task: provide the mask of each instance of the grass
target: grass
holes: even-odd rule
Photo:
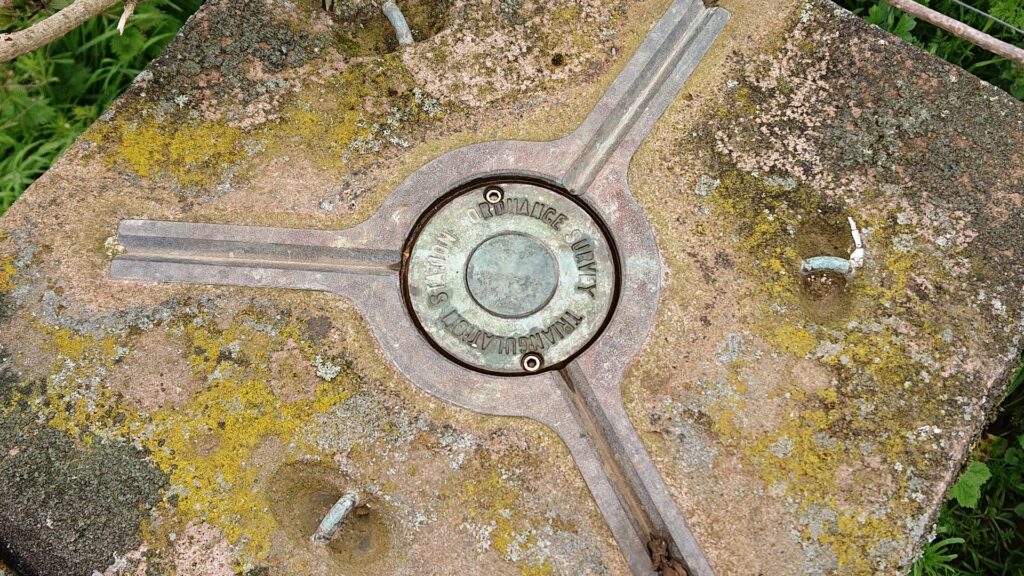
[[[115,24],[121,10],[116,8],[96,18],[47,47],[0,66],[0,214],[104,111],[151,59],[157,56],[192,12],[201,5],[201,0],[150,0],[140,4],[123,37],[116,34]],[[1024,575],[1024,366],[1013,377],[997,417],[973,453],[971,463],[950,492],[950,499],[940,512],[936,539],[926,546],[911,572],[912,576]],[[1024,69],[934,27],[918,21],[879,0],[837,0],[842,5],[896,35],[985,79],[1024,100]],[[960,7],[950,0],[922,0],[926,4],[1013,44],[1024,44],[1023,36]],[[40,10],[41,0],[21,0],[0,13],[0,32],[20,29],[66,4],[68,0],[50,3],[49,8]],[[1024,30],[1024,0],[969,0],[971,4]]]
[[[1024,67],[1003,58],[997,57],[965,40],[961,39],[894,8],[882,0],[834,0],[839,4],[906,41],[950,62],[1003,89],[1018,99],[1024,100]],[[959,20],[1006,42],[1019,46],[1024,46],[1024,35],[963,7],[950,0],[917,0],[918,2]],[[1024,31],[1024,0],[964,0],[967,4],[992,15]]]
[[[187,19],[201,4],[201,0],[151,0],[140,3],[123,36],[117,34],[116,23],[120,13],[119,6],[91,20],[54,43],[0,66],[0,215],[4,212],[14,201],[107,107],[148,63],[161,52]],[[25,28],[28,24],[48,15],[69,2],[51,2],[48,9],[39,9],[41,2],[20,0],[7,9],[0,10],[0,31],[7,32]]]

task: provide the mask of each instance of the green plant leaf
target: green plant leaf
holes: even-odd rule
[[[955,499],[960,506],[975,509],[981,496],[981,488],[992,476],[988,466],[984,463],[973,460],[954,485],[950,489],[947,495],[948,500]]]
[[[893,9],[888,5],[881,2],[872,6],[868,10],[868,14],[866,20],[871,23],[879,26],[885,29],[888,29],[887,23],[891,14]]]
[[[1019,0],[995,0],[992,5],[989,12],[991,15],[1019,28],[1024,28],[1024,3]]]
[[[111,42],[111,49],[118,57],[123,62],[130,62],[145,48],[145,38],[138,28],[127,27],[122,35],[115,36]]]
[[[913,37],[910,33],[915,27],[917,23],[916,19],[908,14],[902,13],[893,31],[894,34],[907,41],[912,41]]]

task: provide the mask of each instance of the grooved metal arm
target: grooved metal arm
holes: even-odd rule
[[[672,559],[694,576],[707,576],[713,572],[630,421],[622,401],[621,384],[626,368],[642,347],[652,326],[659,299],[661,264],[653,231],[629,190],[626,173],[632,157],[729,19],[725,10],[704,7],[700,0],[675,0],[582,125],[568,137],[552,142],[489,142],[452,151],[411,174],[368,221],[346,231],[302,230],[209,224],[129,220],[121,222],[117,236],[125,251],[113,260],[109,275],[123,280],[198,283],[328,291],[350,299],[366,319],[381,348],[411,382],[445,401],[486,414],[526,416],[549,425],[563,438],[631,568],[635,575],[650,575],[667,567],[653,565],[650,550],[664,543]],[[594,337],[567,361],[546,371],[501,377],[475,370],[439,353],[422,324],[440,320],[418,318],[403,298],[404,277],[417,224],[429,219],[439,196],[451,191],[517,181],[537,182],[571,197],[595,215],[614,240],[617,300],[607,322],[594,330]],[[547,206],[526,215],[556,226]],[[583,263],[579,248],[564,257]],[[524,331],[533,320],[523,318]],[[579,245],[571,236],[565,244]]]

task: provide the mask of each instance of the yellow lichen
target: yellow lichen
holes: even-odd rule
[[[11,291],[15,285],[15,279],[18,273],[14,265],[14,259],[9,257],[7,258],[0,259],[0,293],[5,293]]]
[[[878,517],[844,512],[837,519],[835,531],[820,535],[819,542],[829,545],[839,564],[847,573],[860,574],[874,573],[876,567],[869,560],[877,545],[884,541],[898,541],[904,537],[896,524],[887,516]]]
[[[16,397],[17,401],[30,403],[37,412],[44,416],[49,425],[87,444],[92,444],[96,435],[106,438],[115,426],[114,422],[123,423],[130,419],[130,415],[120,409],[115,394],[99,384],[114,365],[120,352],[117,338],[111,335],[100,337],[79,333],[67,328],[38,325],[39,333],[44,337],[42,351],[53,357],[50,373],[44,380],[22,387]],[[14,402],[4,408],[14,409]]]
[[[800,327],[787,324],[780,324],[773,330],[771,340],[781,349],[798,357],[804,357],[811,353],[817,345],[817,339],[808,331]]]
[[[178,494],[179,517],[183,521],[200,520],[220,529],[229,541],[242,546],[249,557],[264,559],[270,550],[269,536],[275,525],[267,499],[256,489],[260,470],[252,458],[254,451],[268,438],[277,438],[294,454],[319,454],[317,447],[304,440],[303,425],[350,397],[356,386],[342,377],[318,385],[312,398],[286,401],[275,396],[268,384],[271,369],[270,354],[283,348],[289,340],[298,341],[305,353],[313,354],[312,347],[300,339],[298,329],[290,326],[267,329],[251,319],[238,319],[223,329],[201,319],[185,326],[185,335],[192,351],[189,360],[195,372],[209,380],[209,386],[191,398],[184,407],[162,409],[152,414],[142,436],[142,442],[160,468],[168,473],[173,491]]]
[[[796,281],[800,256],[796,251],[793,234],[805,217],[817,211],[821,203],[819,195],[803,186],[790,190],[770,184],[755,176],[732,170],[721,177],[719,187],[711,197],[712,203],[718,215],[736,224],[740,239],[738,247],[751,256],[748,269],[756,274],[769,297],[781,303],[789,303],[799,286]]]
[[[743,445],[746,455],[760,467],[762,476],[768,486],[778,483],[784,484],[786,493],[805,506],[812,503],[827,503],[835,497],[836,473],[845,453],[844,447],[837,441],[828,439],[827,435],[836,417],[836,413],[818,409],[808,409],[788,416],[782,424],[771,435],[748,439]]]
[[[26,401],[52,426],[88,444],[96,437],[129,440],[147,450],[153,462],[169,477],[168,497],[178,507],[176,517],[183,525],[197,519],[219,528],[246,558],[265,559],[270,547],[269,538],[275,524],[264,495],[258,490],[259,464],[253,460],[254,451],[266,441],[274,438],[287,447],[285,458],[322,455],[317,447],[305,439],[304,426],[351,396],[357,384],[344,369],[333,380],[321,382],[310,396],[291,401],[276,397],[269,385],[272,355],[294,341],[310,365],[318,352],[313,345],[302,339],[298,325],[269,322],[255,315],[240,314],[228,326],[220,328],[204,315],[182,322],[177,328],[186,340],[191,367],[209,383],[182,406],[162,408],[145,415],[122,406],[118,395],[106,383],[120,357],[127,353],[127,336],[94,336],[63,328],[40,325],[39,330],[46,338],[43,349],[53,355],[53,366],[44,386],[19,391],[18,401]]]
[[[192,188],[208,187],[219,182],[224,172],[244,158],[240,143],[243,134],[242,130],[221,123],[208,121],[158,121],[146,115],[132,121],[117,121],[105,134],[116,138],[116,148],[111,158],[113,162],[124,164],[138,175],[147,178],[153,178],[161,174],[171,175],[181,187]]]
[[[899,473],[890,479],[896,498],[884,512],[866,504],[865,495],[844,491],[843,486],[870,471],[843,468],[850,460],[849,451],[874,444],[873,453],[886,462],[922,471],[934,467],[927,454],[907,441],[922,424],[922,415],[939,413],[941,401],[921,376],[925,368],[907,342],[921,339],[938,344],[941,351],[940,327],[925,314],[931,304],[916,301],[911,286],[919,271],[941,268],[928,257],[890,249],[893,234],[909,233],[886,217],[860,218],[863,227],[872,231],[873,258],[878,267],[859,274],[830,305],[830,316],[813,317],[797,273],[800,259],[820,245],[841,244],[837,219],[816,193],[798,185],[782,189],[752,175],[734,171],[720,176],[721,184],[710,199],[719,217],[733,224],[738,250],[745,255],[740,268],[755,278],[752,288],[764,301],[757,323],[760,336],[777,349],[807,359],[823,338],[840,349],[819,362],[835,374],[834,385],[810,394],[793,385],[781,397],[785,412],[781,422],[768,432],[744,426],[749,410],[733,397],[720,398],[705,409],[713,418],[713,428],[722,443],[737,447],[769,488],[781,491],[803,510],[821,507],[834,511],[839,521],[816,535],[805,529],[803,538],[830,546],[843,573],[864,573],[874,569],[873,559],[888,540],[900,540],[892,528],[898,518],[917,513],[913,500],[907,498],[908,481]],[[916,335],[899,334],[887,326],[849,328],[840,310],[856,310],[862,318],[883,317],[901,309],[920,319]],[[739,367],[730,364],[729,389],[739,396],[742,389]],[[836,389],[852,382],[862,383],[854,389],[856,405]],[[830,324],[835,328],[823,332],[821,326]]]
[[[533,521],[522,513],[521,491],[511,484],[492,461],[481,462],[481,471],[471,479],[464,481],[456,496],[459,506],[467,512],[472,522],[491,527],[488,535],[491,545],[503,558],[515,560],[522,576],[542,576],[553,573],[553,567],[548,559],[530,558],[529,549],[538,543],[533,533]]]
[[[116,353],[117,339],[113,336],[106,336],[102,338],[77,333],[67,328],[57,328],[46,326],[40,326],[40,331],[52,339],[46,344],[49,349],[57,354],[59,361],[69,361],[80,365],[83,370],[90,370],[94,367],[110,368],[113,364]]]

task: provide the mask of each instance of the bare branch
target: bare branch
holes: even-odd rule
[[[957,20],[926,7],[912,0],[885,0],[891,5],[912,15],[949,32],[995,54],[1024,65],[1024,50],[989,35]]]
[[[23,54],[41,47],[63,36],[89,19],[101,13],[120,0],[75,0],[72,4],[26,29],[7,34],[0,34],[0,62],[9,61]]]

